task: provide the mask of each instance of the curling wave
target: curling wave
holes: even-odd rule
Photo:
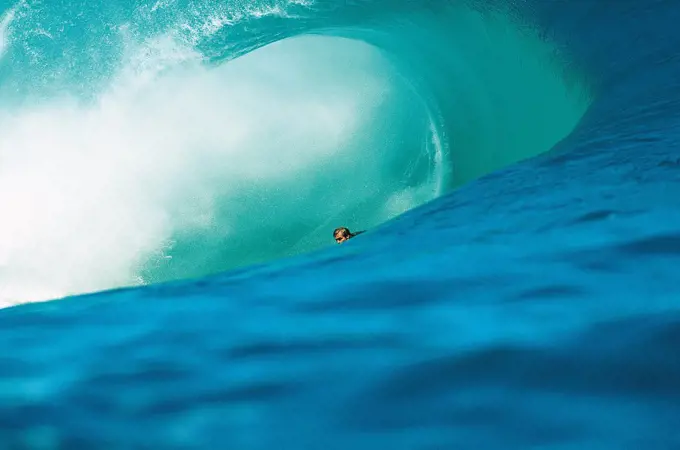
[[[549,149],[574,127],[590,102],[580,74],[564,63],[555,47],[508,11],[440,2],[417,6],[405,1],[387,12],[373,2],[357,2],[340,9],[333,2],[267,1],[252,4],[196,2],[184,7],[172,2],[132,2],[98,8],[74,0],[58,5],[21,3],[3,13],[0,46],[6,56],[0,62],[0,209],[4,212],[0,230],[0,302],[10,304],[125,286],[202,276],[232,268],[314,250],[330,243],[330,232],[336,225],[371,228],[482,175]]]

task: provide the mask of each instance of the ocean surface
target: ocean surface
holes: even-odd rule
[[[1,1],[0,21],[0,450],[9,449],[531,449],[680,449],[680,175],[680,1],[454,0],[103,0]],[[340,246],[334,245],[331,231],[339,225],[367,232]]]

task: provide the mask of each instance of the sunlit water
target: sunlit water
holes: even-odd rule
[[[42,3],[27,1],[0,8],[0,299],[3,305],[52,300],[4,309],[0,317],[4,354],[0,368],[0,443],[7,448],[393,448],[674,448],[678,446],[678,292],[675,265],[680,250],[678,197],[678,68],[680,7],[672,2],[469,2],[334,2],[330,1]],[[331,231],[339,224],[370,231],[339,247],[332,244]],[[54,301],[60,297],[123,287],[129,288]]]

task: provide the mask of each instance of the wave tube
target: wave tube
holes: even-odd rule
[[[565,70],[554,47],[504,14],[456,6],[416,9],[400,16],[380,15],[367,3],[326,21],[327,5],[291,3],[243,8],[232,6],[181,8],[173,3],[98,9],[74,2],[63,5],[19,6],[6,20],[6,56],[0,67],[0,158],[0,206],[8,215],[0,226],[0,299],[5,305],[118,287],[196,277],[328,246],[333,227],[372,228],[451,189],[511,163],[544,152],[573,128],[588,104],[577,74]],[[104,27],[84,26],[98,20]],[[83,12],[73,20],[73,9]]]

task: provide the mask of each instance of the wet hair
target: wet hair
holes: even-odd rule
[[[338,234],[342,233],[343,236],[351,237],[353,235],[352,234],[348,228],[344,227],[337,227],[333,232],[333,237],[337,236]]]

